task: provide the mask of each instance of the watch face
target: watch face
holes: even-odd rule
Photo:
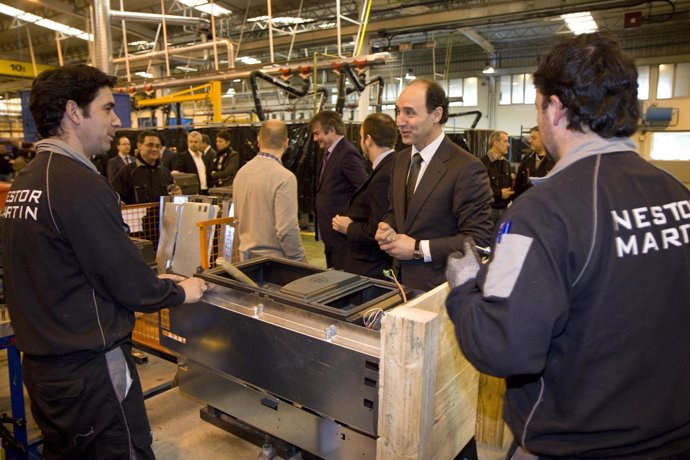
[[[419,251],[420,250],[415,250],[413,253],[413,258],[416,259],[421,259],[421,255]]]

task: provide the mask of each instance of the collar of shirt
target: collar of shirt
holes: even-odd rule
[[[276,161],[280,164],[282,165],[282,160],[274,155],[266,152],[259,152],[258,154],[257,152],[257,157],[262,157],[271,159]]]
[[[433,141],[419,152],[413,144],[412,148],[411,155],[413,155],[418,152],[422,157],[423,161],[419,176],[421,178],[423,171],[431,160],[439,147],[443,140],[445,135],[443,130],[440,135]]]
[[[533,184],[537,184],[552,177],[572,164],[580,160],[589,156],[601,154],[629,151],[637,152],[635,142],[628,138],[614,138],[606,139],[599,136],[595,136],[570,150],[557,161],[553,169],[545,176],[540,178],[533,177],[529,179]]]
[[[503,159],[503,155],[502,155],[499,153],[495,154],[497,153],[492,152],[492,150],[489,150],[487,153],[488,156],[491,161],[498,161],[502,159]]]
[[[335,148],[340,141],[345,137],[343,136],[339,136],[331,145],[327,150],[328,154],[332,153]]]
[[[374,161],[372,165],[372,169],[376,169],[377,166],[390,154],[395,150],[391,149],[379,155]]]

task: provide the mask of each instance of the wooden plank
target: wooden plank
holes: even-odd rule
[[[383,354],[380,364],[379,387],[379,407],[377,451],[377,459],[396,459],[394,460],[429,458],[430,454],[434,411],[434,400],[437,358],[436,354],[439,323],[437,314],[412,308],[403,308],[390,311],[382,321],[381,335]]]
[[[483,443],[493,447],[504,448],[510,436],[506,436],[507,429],[503,417],[503,399],[506,389],[505,380],[484,374],[480,374],[477,410],[477,417],[476,438],[477,442]]]
[[[433,417],[430,436],[421,431],[421,417],[406,421],[408,425],[418,424],[413,427],[405,426],[401,429],[396,428],[397,436],[391,436],[384,410],[393,411],[401,417],[417,417],[424,412],[424,399],[405,401],[405,410],[401,411],[401,396],[390,397],[390,385],[398,385],[408,377],[401,374],[399,369],[394,370],[388,362],[388,356],[392,349],[396,355],[400,355],[400,334],[390,334],[384,321],[382,329],[382,362],[380,379],[381,383],[379,407],[379,436],[377,458],[424,458],[444,460],[455,457],[475,434],[478,386],[478,373],[462,354],[455,338],[454,327],[446,313],[445,301],[450,289],[444,284],[392,311],[388,315],[407,313],[407,320],[417,320],[412,312],[426,312],[437,315],[439,324],[434,337],[436,354],[434,380],[424,379],[433,389],[433,396],[429,402],[434,404],[429,410]],[[410,443],[402,435],[409,436],[405,430],[417,433],[416,443]],[[427,392],[418,389],[417,393],[429,399]],[[420,344],[423,336],[418,336],[415,341]],[[386,371],[396,373],[386,377]],[[417,398],[413,393],[406,398]],[[428,436],[427,445],[422,445]],[[412,338],[406,337],[408,343]]]

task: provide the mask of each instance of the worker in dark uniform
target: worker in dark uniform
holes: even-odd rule
[[[504,214],[492,252],[491,261],[479,270],[478,276],[448,277],[455,287],[446,303],[463,353],[481,372],[507,379],[504,416],[517,444],[512,459],[690,459],[690,224],[690,191],[672,176],[641,159],[631,138],[638,125],[637,65],[610,33],[578,35],[555,46],[540,63],[534,77],[538,126],[546,147],[556,160],[555,167],[543,179],[532,178],[533,185]],[[473,263],[477,267],[472,251],[466,247],[465,255],[448,262],[458,274]]]
[[[153,131],[144,131],[138,134],[137,141],[138,152],[134,162],[127,165],[120,170],[112,180],[113,187],[118,193],[125,204],[132,204],[158,202],[161,196],[165,196],[174,192],[181,193],[179,187],[175,186],[171,172],[160,164],[162,145],[159,134]]]
[[[48,459],[153,459],[152,438],[138,375],[130,353],[135,311],[151,312],[199,300],[207,285],[200,279],[154,274],[127,235],[118,198],[105,177],[99,174],[88,157],[108,150],[120,121],[115,113],[112,91],[115,79],[92,67],[77,65],[48,70],[35,78],[30,95],[30,108],[42,139],[36,144],[37,156],[14,182],[7,199],[3,232],[6,298],[19,349],[23,352],[23,374],[31,401],[32,414],[43,434],[43,458]]]

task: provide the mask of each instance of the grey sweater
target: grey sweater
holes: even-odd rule
[[[233,197],[236,217],[239,222],[240,249],[244,254],[248,251],[256,255],[271,255],[298,261],[306,262],[306,255],[301,241],[298,218],[297,181],[295,175],[274,159],[261,156],[257,156],[239,169],[233,184]]]

